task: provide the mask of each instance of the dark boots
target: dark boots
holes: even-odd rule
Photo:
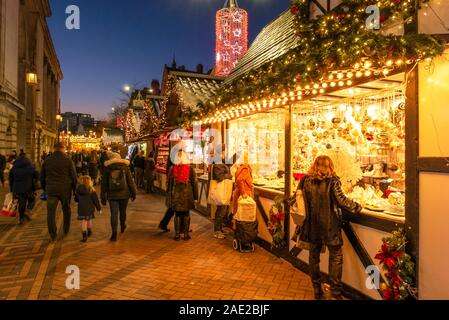
[[[183,220],[182,220],[183,218],[179,216],[176,215],[174,218],[175,233],[175,237],[174,240],[179,241],[180,239],[181,228]]]
[[[314,294],[315,301],[316,300],[321,300],[323,297],[323,290],[321,284],[321,282],[313,282]]]
[[[88,228],[87,235],[88,233],[88,237],[91,237],[92,235],[92,229]]]
[[[117,241],[117,232],[113,232],[111,237],[110,240],[110,241],[114,242]]]
[[[82,232],[82,237],[83,237],[81,241],[81,242],[86,243],[88,238],[88,232],[86,231],[84,232]]]
[[[192,238],[189,236],[190,226],[190,221],[191,219],[189,214],[187,214],[187,215],[183,217],[184,227],[184,240],[189,240]]]

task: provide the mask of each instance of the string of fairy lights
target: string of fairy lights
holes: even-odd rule
[[[327,77],[324,77],[322,81],[308,84],[304,86],[298,85],[295,90],[284,92],[276,98],[262,99],[251,102],[238,105],[222,110],[215,111],[214,115],[206,118],[199,122],[202,124],[212,124],[231,120],[245,116],[268,109],[279,108],[291,103],[313,98],[315,96],[321,95],[354,86],[358,82],[365,82],[367,78],[373,79],[386,77],[396,71],[403,69],[405,65],[411,65],[421,59],[414,60],[410,59],[406,60],[400,59],[387,61],[383,68],[374,67],[372,62],[367,59],[359,63],[355,64],[354,68],[345,70],[331,72]]]

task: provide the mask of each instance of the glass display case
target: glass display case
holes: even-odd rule
[[[235,120],[229,122],[229,126],[226,139],[227,143],[227,157],[237,156],[237,163],[246,162],[250,164],[253,170],[253,177],[255,186],[279,190],[283,190],[285,186],[285,123],[286,111],[283,109],[275,109]]]
[[[388,90],[379,90],[361,95],[354,95],[350,97],[320,104],[300,104],[293,106],[292,123],[293,139],[292,152],[293,182],[295,191],[299,181],[307,172],[316,157],[320,155],[329,155],[333,160],[336,172],[341,179],[344,191],[349,197],[363,205],[365,209],[374,212],[380,212],[403,217],[405,209],[405,104],[404,89],[402,85]]]

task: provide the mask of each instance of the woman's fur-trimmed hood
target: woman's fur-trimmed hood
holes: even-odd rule
[[[128,160],[124,159],[122,159],[120,155],[118,153],[108,152],[108,154],[107,155],[109,160],[105,161],[104,165],[106,166],[104,167],[108,167],[115,164],[123,164],[129,167],[130,163]]]

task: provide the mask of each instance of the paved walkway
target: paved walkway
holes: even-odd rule
[[[15,220],[0,218],[0,299],[142,299],[146,300],[169,299],[205,300],[232,299],[238,300],[243,299],[314,299],[310,279],[289,264],[259,247],[251,254],[242,254],[232,250],[232,237],[222,241],[213,238],[213,228],[210,220],[192,212],[192,241],[172,241],[173,234],[160,233],[156,227],[165,210],[163,196],[140,194],[137,201],[129,206],[127,232],[115,243],[110,243],[109,209],[104,208],[103,214],[94,221],[94,234],[87,244],[80,243],[81,235],[74,208],[71,232],[69,236],[54,243],[49,243],[46,225],[45,203],[39,203],[32,215],[33,221],[24,226],[17,226]],[[74,264],[80,268],[80,290],[70,290],[66,289],[66,267]],[[62,214],[58,213],[58,226],[61,231]]]

